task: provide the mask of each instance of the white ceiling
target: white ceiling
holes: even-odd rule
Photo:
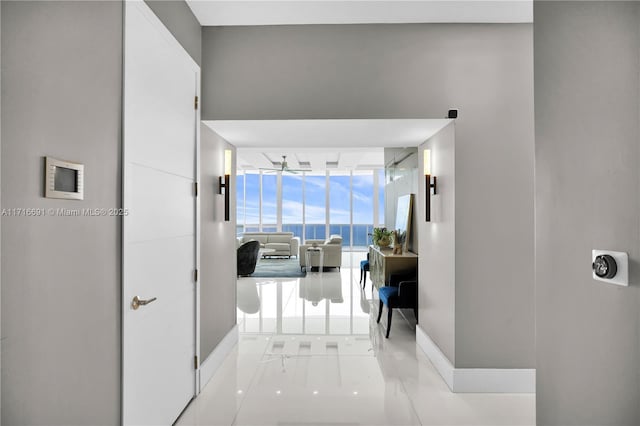
[[[452,120],[446,119],[346,119],[344,120],[208,120],[203,122],[222,137],[238,148],[238,169],[254,169],[276,167],[282,160],[281,155],[286,155],[289,168],[323,170],[327,168],[345,170],[378,168],[384,166],[384,147],[416,147],[439,131]]]
[[[269,169],[273,168],[280,169],[283,154],[287,156],[286,160],[289,168],[296,170],[323,171],[327,169],[342,170],[353,170],[364,169],[369,170],[384,167],[384,153],[383,148],[371,148],[367,149],[359,148],[344,149],[339,151],[322,149],[274,149],[260,150],[248,148],[238,148],[238,169],[243,170]]]
[[[533,22],[533,0],[528,0],[376,0],[296,0],[282,1],[260,0],[255,1],[235,0],[230,1],[206,0],[186,0],[188,4],[202,26],[272,25],[341,24],[388,23],[512,23]]]

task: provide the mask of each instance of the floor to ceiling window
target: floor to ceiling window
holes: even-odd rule
[[[237,213],[238,233],[261,231],[267,232],[278,231],[292,232],[303,241],[311,239],[324,239],[331,234],[341,235],[345,249],[364,250],[371,242],[370,235],[374,226],[384,226],[384,170],[377,170],[330,171],[272,174],[249,171],[239,172],[237,182]]]
[[[380,225],[384,226],[385,222],[385,173],[384,169],[379,169],[374,172],[377,177],[378,193],[378,216],[377,220],[376,225]]]
[[[266,232],[274,232],[278,231],[277,226],[278,221],[277,218],[277,182],[278,178],[275,173],[261,173],[262,184],[261,231]]]
[[[282,231],[291,232],[302,240],[304,240],[303,230],[304,194],[303,190],[304,176],[302,173],[297,174],[285,173],[282,174]]]
[[[305,239],[326,239],[326,224],[327,220],[326,213],[326,197],[327,181],[325,172],[305,172]]]
[[[366,248],[371,242],[370,234],[374,225],[374,217],[377,212],[376,203],[376,198],[374,198],[374,171],[354,171],[352,178],[353,216],[353,244],[355,248]]]
[[[236,204],[237,214],[236,231],[236,235],[239,236],[244,232],[245,216],[245,176],[244,172],[240,171],[237,175],[236,182]]]
[[[239,204],[237,207],[238,215],[242,211],[244,223],[244,231],[249,232],[255,232],[260,230],[260,207],[261,203],[260,190],[260,175],[256,172],[248,171],[243,174],[244,180],[244,203],[242,210]],[[238,219],[238,223],[242,223],[239,217]]]
[[[342,236],[344,246],[351,246],[351,177],[349,172],[331,171],[329,181],[329,234],[333,235],[337,234]]]

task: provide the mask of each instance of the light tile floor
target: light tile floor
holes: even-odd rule
[[[241,278],[238,282],[238,320],[240,331],[239,342],[201,393],[189,406],[178,421],[177,425],[535,425],[535,396],[527,394],[452,394],[430,362],[415,343],[415,319],[410,310],[404,316],[395,312],[389,340],[384,338],[385,314],[380,324],[376,324],[378,300],[369,280],[363,292],[359,283],[359,261],[365,253],[345,253],[344,266],[340,272],[308,273],[306,278],[290,279]]]

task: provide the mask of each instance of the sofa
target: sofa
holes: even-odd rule
[[[299,246],[299,255],[300,267],[307,269],[305,253],[307,249],[315,245],[323,249],[323,267],[335,267],[340,269],[342,260],[342,237],[339,235],[332,235],[325,240],[306,240],[304,244]],[[312,257],[310,267],[318,267],[318,257]]]
[[[242,236],[238,238],[238,245],[244,244],[246,242],[254,240],[260,242],[260,249],[265,249],[262,253],[262,257],[277,256],[286,256],[290,258],[292,256],[297,256],[300,244],[300,239],[291,232],[245,232]]]

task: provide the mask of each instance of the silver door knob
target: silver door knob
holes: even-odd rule
[[[134,296],[133,301],[132,299],[131,305],[134,310],[136,310],[141,306],[143,306],[148,304],[158,299],[155,297],[145,300],[141,299],[140,300],[138,296]]]

